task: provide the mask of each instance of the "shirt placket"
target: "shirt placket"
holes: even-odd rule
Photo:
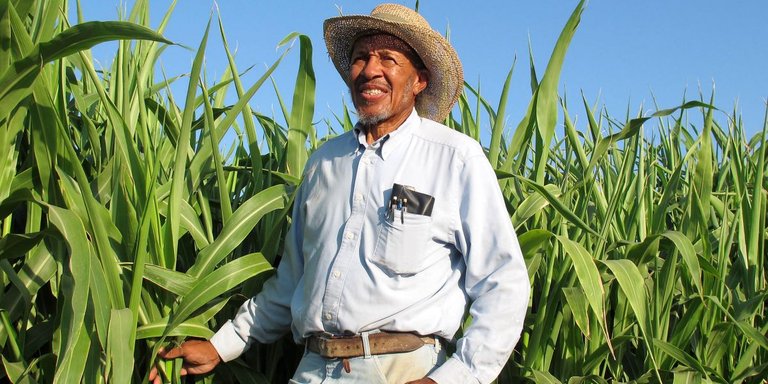
[[[368,146],[359,156],[359,161],[353,177],[354,182],[351,191],[351,211],[350,216],[343,227],[342,238],[339,250],[330,267],[330,274],[326,284],[326,288],[323,300],[322,320],[325,331],[338,334],[342,331],[338,316],[341,306],[341,299],[344,287],[354,263],[359,256],[360,239],[365,224],[367,203],[374,176],[378,157],[375,146]]]

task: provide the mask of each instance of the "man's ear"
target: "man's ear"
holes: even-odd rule
[[[429,79],[429,71],[426,69],[421,69],[417,71],[417,81],[413,89],[414,93],[414,96],[416,96],[422,92],[428,85]]]

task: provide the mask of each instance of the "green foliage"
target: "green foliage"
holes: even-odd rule
[[[497,382],[518,382],[524,378],[534,382],[673,382],[760,383],[768,376],[767,322],[765,300],[768,295],[765,250],[768,233],[766,226],[766,124],[760,134],[748,139],[737,115],[728,116],[725,128],[715,121],[714,100],[685,101],[678,107],[665,109],[621,123],[583,102],[587,118],[581,130],[574,125],[565,98],[560,98],[561,111],[541,104],[543,95],[557,90],[546,82],[549,72],[555,77],[563,63],[567,42],[582,10],[579,3],[560,37],[540,83],[533,77],[532,101],[506,148],[494,123],[500,118],[489,108],[485,109],[493,127],[489,156],[500,164],[497,173],[524,251],[533,289],[530,309],[521,343]],[[461,120],[449,122],[458,129],[476,124],[481,118],[468,110],[468,102],[459,105]],[[643,130],[650,121],[657,121],[661,138],[647,139]],[[559,112],[564,120],[562,138],[557,137],[555,121]],[[701,123],[689,117],[700,110]],[[477,105],[490,105],[482,99]]]
[[[14,383],[143,382],[159,346],[191,337],[207,338],[255,292],[279,259],[293,193],[307,158],[319,143],[313,124],[315,84],[310,39],[291,33],[279,46],[299,40],[297,80],[289,107],[278,94],[284,122],[252,112],[248,102],[288,54],[288,50],[252,84],[246,87],[228,47],[223,24],[218,19],[219,35],[229,59],[229,70],[217,81],[206,80],[203,64],[209,29],[198,47],[181,105],[174,99],[169,87],[183,77],[155,79],[156,61],[169,42],[161,36],[176,3],[172,3],[156,31],[148,29],[148,1],[136,1],[127,21],[68,24],[65,0],[0,1],[0,278],[4,288],[0,297],[0,341],[4,379]],[[559,74],[584,6],[580,2],[565,26],[540,81],[530,59],[532,99],[511,137],[505,137],[505,111],[514,63],[495,108],[470,84],[446,124],[479,140],[483,120],[491,127],[489,151],[526,259],[533,292],[521,342],[497,382],[655,382],[761,383],[768,378],[766,239],[766,123],[761,133],[748,139],[737,115],[728,116],[724,127],[715,120],[714,96],[620,122],[581,101],[586,117],[579,128],[572,119],[566,99],[557,93]],[[288,339],[271,345],[260,345],[199,382],[285,383],[301,351]],[[108,69],[96,72],[88,48],[101,42],[119,40],[116,56]],[[334,120],[343,132],[351,129],[352,120],[346,107]],[[167,362],[165,372],[178,383],[179,362]],[[231,86],[238,97],[234,105],[224,105],[224,96]],[[221,138],[233,131],[238,139],[226,149]],[[657,124],[658,137],[644,134],[650,122]]]
[[[169,88],[179,77],[155,82],[153,71],[157,58],[169,42],[161,36],[173,3],[157,32],[147,28],[148,3],[137,1],[127,21],[82,23],[71,27],[63,16],[67,3],[62,1],[0,2],[0,29],[4,61],[0,65],[0,185],[2,278],[4,289],[0,304],[4,322],[0,332],[6,377],[14,382],[140,382],[149,370],[154,351],[165,338],[206,337],[237,309],[241,301],[228,298],[251,296],[259,276],[269,273],[287,223],[286,211],[292,188],[272,174],[285,171],[284,149],[258,156],[260,140],[272,148],[285,148],[288,129],[273,122],[270,135],[257,136],[248,102],[276,67],[279,60],[250,88],[243,91],[233,62],[226,76],[210,86],[202,81],[206,38],[200,43],[182,106],[175,103]],[[118,52],[109,70],[97,73],[87,50],[96,43],[119,40]],[[250,149],[236,142],[225,157],[221,152],[221,137],[245,121]],[[233,82],[238,86],[239,100],[234,106],[224,106],[222,95]],[[309,40],[301,39],[302,50],[311,50]],[[312,78],[310,65],[304,76]]]

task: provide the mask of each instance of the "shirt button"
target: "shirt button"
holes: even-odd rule
[[[325,315],[325,319],[327,320],[331,320],[332,319],[332,315],[330,313],[326,313]]]
[[[333,272],[333,276],[336,278],[339,278],[341,274],[340,271],[337,270]]]
[[[358,193],[354,195],[356,196],[354,197],[356,201],[360,201],[363,200],[363,195],[362,193]]]
[[[349,240],[350,240],[354,239],[355,235],[353,233],[349,232],[347,232],[344,237]]]

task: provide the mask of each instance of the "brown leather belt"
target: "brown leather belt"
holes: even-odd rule
[[[333,336],[320,334],[311,336],[306,341],[307,349],[320,355],[327,358],[348,358],[365,356],[364,338],[360,335],[348,336]],[[427,344],[435,344],[435,336],[421,336],[411,333],[387,332],[368,333],[368,344],[371,355],[376,355],[392,353],[411,352]]]

